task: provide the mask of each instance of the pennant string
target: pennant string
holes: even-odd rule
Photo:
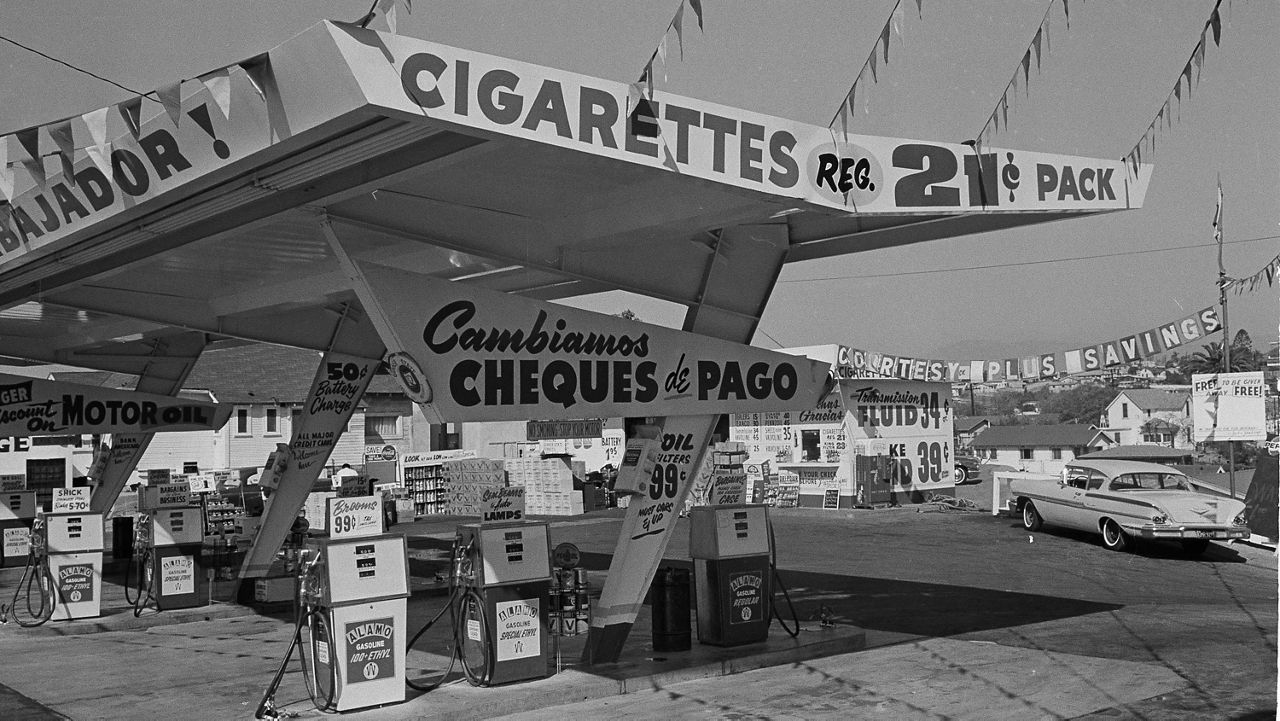
[[[839,106],[828,124],[828,129],[833,129],[839,120],[840,114],[839,108],[848,104],[851,108],[858,83],[866,74],[869,68],[873,83],[878,83],[877,62],[877,56],[883,52],[883,61],[887,67],[889,59],[889,46],[891,35],[901,36],[901,29],[895,24],[901,21],[902,16],[899,12],[901,0],[897,0],[891,10],[879,34],[867,59],[860,68],[850,89],[842,99]],[[918,12],[922,20],[922,0],[916,0]],[[864,104],[868,96],[864,94]]]
[[[1221,22],[1219,10],[1223,0],[1217,0],[1200,33],[1199,39],[1179,73],[1174,86],[1161,106],[1161,112],[1172,102],[1176,101],[1179,109],[1179,121],[1183,79],[1186,79],[1186,95],[1188,102],[1191,98],[1192,80],[1192,67],[1196,67],[1196,77],[1198,82],[1200,69],[1203,64],[1206,44],[1206,37],[1209,31],[1213,31],[1215,45],[1220,46]],[[1160,128],[1154,120],[1133,147],[1138,150],[1143,145],[1149,143],[1154,156],[1155,140],[1154,134]],[[1139,164],[1141,163],[1139,152]]]
[[[999,123],[998,115],[1002,114],[1006,133],[1009,129],[1008,116],[1008,98],[1012,90],[1016,97],[1019,74],[1023,76],[1024,94],[1029,98],[1029,78],[1031,55],[1034,50],[1036,61],[1036,67],[1038,74],[1041,69],[1041,56],[1050,52],[1046,41],[1042,50],[1042,39],[1047,41],[1049,20],[1050,14],[1058,0],[1051,0],[1029,43],[1015,68],[1011,78],[1004,88],[992,111],[975,137],[975,145],[981,145],[988,130]],[[1064,11],[1066,11],[1067,0],[1063,0]]]

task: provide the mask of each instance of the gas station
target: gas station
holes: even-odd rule
[[[267,53],[181,85],[181,103],[127,102],[108,110],[106,144],[66,142],[51,126],[8,144],[9,159],[35,168],[0,216],[0,354],[8,363],[59,364],[136,375],[138,397],[176,396],[204,349],[229,342],[276,344],[321,351],[306,408],[271,472],[272,499],[238,575],[242,583],[266,576],[368,382],[383,364],[428,417],[440,422],[644,417],[656,429],[589,625],[582,661],[588,665],[619,661],[714,430],[724,414],[813,410],[834,386],[830,364],[748,346],[784,264],[1141,207],[1149,174],[1131,175],[1122,161],[853,134],[401,36],[323,21]],[[403,534],[385,533],[380,514],[357,499],[329,500],[330,536],[311,538],[300,557],[297,632],[316,683],[317,707],[345,710],[405,701],[405,644],[423,620],[406,618],[407,566]],[[551,573],[545,522],[462,524],[454,550],[455,636],[470,681],[484,686],[544,677]],[[699,638],[717,645],[750,644],[767,634],[771,592],[767,560],[774,548],[765,508],[748,506],[703,509],[690,520],[699,603]],[[85,510],[39,514],[48,556],[101,553],[101,524],[158,429],[142,424],[114,435]],[[151,551],[138,573],[160,584],[192,561],[191,521],[157,503],[139,545]],[[679,331],[553,303],[609,291],[625,291],[685,306]],[[154,599],[158,608],[195,604],[196,589],[176,582]],[[0,419],[29,420],[33,399],[0,394]],[[702,629],[703,612],[722,607],[724,627]],[[27,426],[26,435],[68,432],[56,424]],[[92,136],[72,121],[70,138]]]

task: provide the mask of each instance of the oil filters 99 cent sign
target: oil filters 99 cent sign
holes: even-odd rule
[[[829,364],[628,320],[486,290],[360,261],[355,263],[402,347],[391,350],[409,355],[422,371],[423,397],[432,398],[427,406],[451,422],[536,418],[550,420],[649,415],[680,415],[813,408],[827,383]]]

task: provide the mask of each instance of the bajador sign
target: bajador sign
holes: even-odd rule
[[[814,408],[827,383],[829,364],[591,312],[507,295],[372,264],[357,262],[370,290],[379,302],[401,348],[421,366],[433,400],[427,405],[452,422],[509,419],[516,416],[555,419],[593,417],[682,415]]]
[[[167,431],[215,430],[224,425],[232,409],[212,402],[187,400],[161,395],[124,391],[4,374],[0,374],[0,437],[55,434],[88,434]]]

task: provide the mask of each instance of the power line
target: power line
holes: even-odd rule
[[[138,96],[145,96],[153,93],[145,93],[137,91],[112,80],[58,58],[49,55],[43,52],[0,34],[0,39],[51,61],[62,65],[73,70],[87,75]]]
[[[1106,258],[1212,247],[1216,247],[1216,244],[1200,244],[1158,249],[1152,249],[1073,257],[977,266],[945,268],[926,270],[876,274],[836,276],[780,280],[777,284],[822,281],[882,278],[963,271],[991,269]],[[1224,244],[1234,244],[1278,239],[1280,235],[1228,241]]]

